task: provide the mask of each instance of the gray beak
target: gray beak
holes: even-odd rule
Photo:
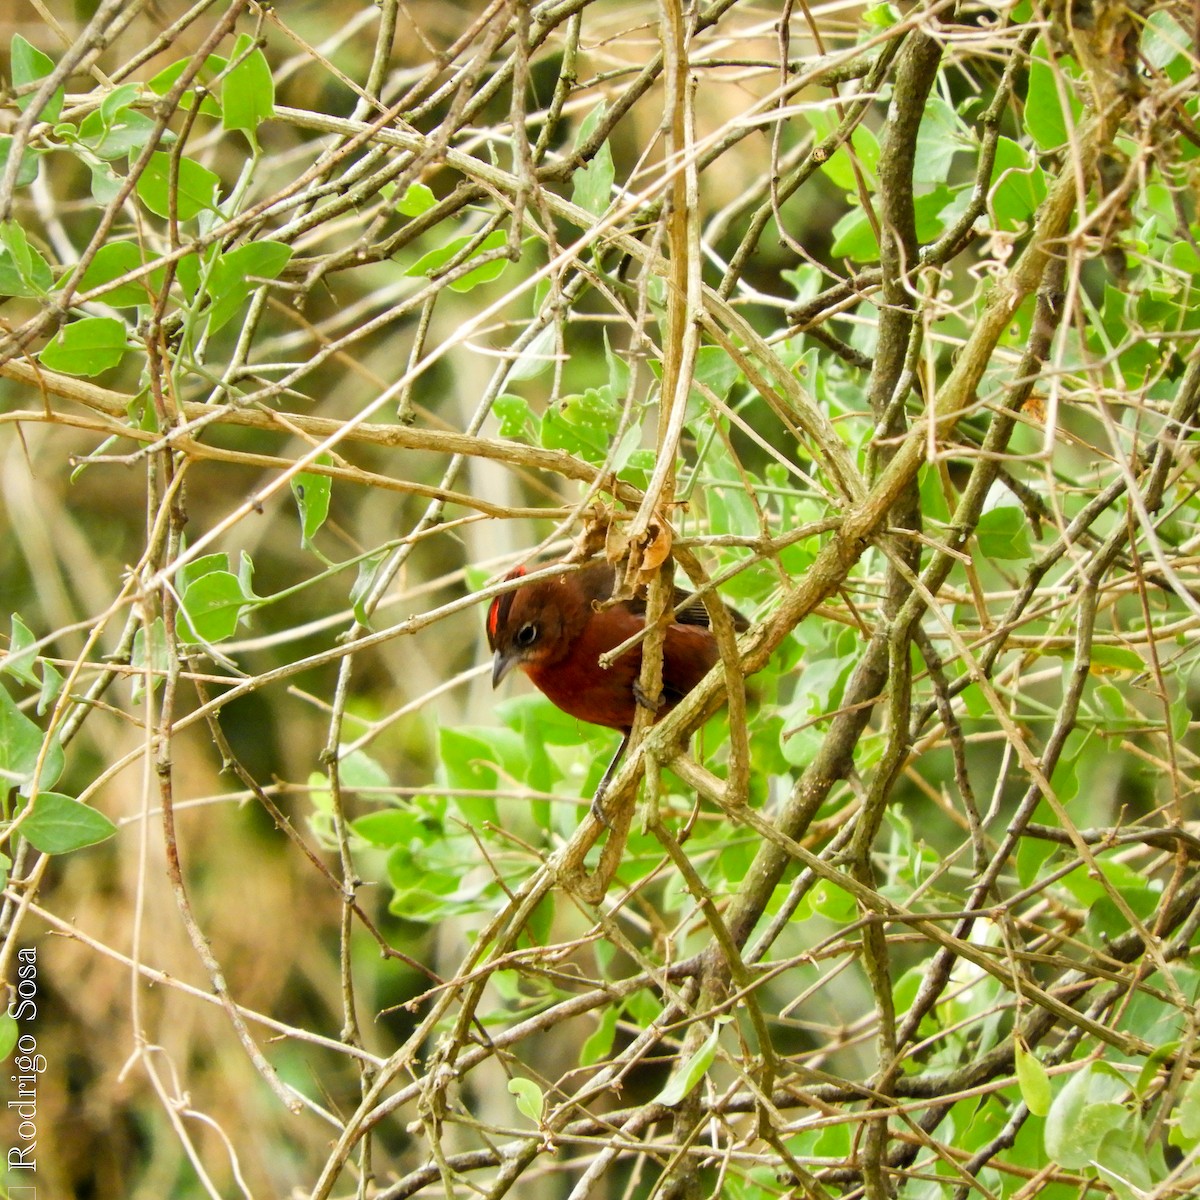
[[[505,656],[502,651],[498,650],[494,653],[492,676],[492,685],[495,689],[516,664],[516,658],[511,655]]]

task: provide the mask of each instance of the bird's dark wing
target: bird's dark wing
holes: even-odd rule
[[[676,610],[675,622],[682,625],[708,627],[710,623],[703,600],[686,589],[676,586],[673,593],[672,605]],[[587,564],[579,573],[580,582],[584,583],[589,593],[600,598],[611,597],[616,585],[616,569],[603,559]],[[629,611],[640,616],[646,615],[647,599],[645,592],[641,592],[622,603]],[[741,632],[749,628],[749,622],[740,612],[726,604],[736,631]]]
[[[681,624],[690,625],[698,625],[708,627],[710,623],[708,613],[703,600],[685,589],[675,586],[673,601],[676,611],[676,621]],[[725,608],[730,614],[735,630],[742,632],[749,628],[749,622],[745,616],[726,603]]]
[[[675,624],[708,628],[710,624],[707,610],[702,599],[686,589],[676,586],[673,590],[672,605],[675,610]],[[642,592],[623,603],[632,612],[644,617],[647,607],[647,595]],[[745,616],[728,604],[724,605],[731,616],[735,630],[742,632],[749,628],[749,622]]]

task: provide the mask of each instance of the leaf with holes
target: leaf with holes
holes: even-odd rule
[[[291,479],[291,489],[300,513],[302,525],[302,547],[311,548],[313,538],[327,519],[330,506],[332,479],[329,475],[305,470]],[[330,465],[330,455],[323,453],[314,461],[321,465]]]

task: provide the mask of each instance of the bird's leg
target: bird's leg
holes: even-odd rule
[[[605,771],[596,789],[590,808],[591,815],[604,827],[611,830],[611,826],[603,810],[604,794],[614,775],[622,759],[628,745],[631,733],[626,731],[613,757]]]
[[[632,730],[626,732],[612,760],[604,773],[595,793],[591,806],[591,813],[607,830],[612,828],[603,811],[604,794],[615,773],[628,746]],[[633,696],[637,704],[653,713],[658,713],[663,707],[665,697],[650,698],[641,687],[640,681],[635,680],[632,685]]]
[[[608,830],[612,828],[603,810],[604,794],[618,767],[628,746],[632,731],[627,731],[624,736],[613,758],[604,773],[594,795],[590,810],[593,817]],[[634,699],[637,704],[653,713],[659,712],[663,707],[664,699],[661,695],[653,700],[646,694],[639,681],[635,680],[632,685]]]

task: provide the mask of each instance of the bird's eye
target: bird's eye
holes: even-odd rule
[[[518,631],[516,635],[516,642],[519,646],[526,647],[530,646],[537,640],[539,633],[538,627],[532,623],[525,623]]]

